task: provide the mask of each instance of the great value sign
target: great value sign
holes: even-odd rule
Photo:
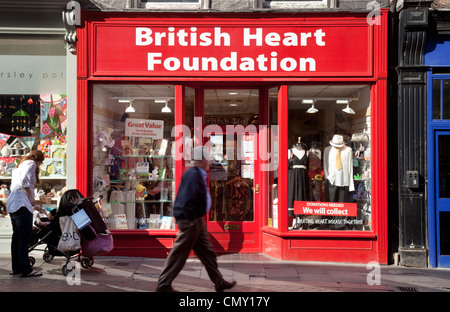
[[[127,118],[125,124],[125,135],[133,137],[143,137],[155,139],[163,139],[164,121],[160,120],[139,119]]]
[[[166,75],[177,76],[202,76],[206,75],[219,76],[332,76],[337,75],[366,76],[372,73],[373,40],[372,36],[373,28],[367,24],[306,26],[296,24],[288,26],[282,25],[258,26],[210,26],[172,26],[169,21],[167,26],[139,25],[134,26],[122,25],[115,27],[97,26],[95,31],[94,74],[105,75],[141,75],[162,76]]]

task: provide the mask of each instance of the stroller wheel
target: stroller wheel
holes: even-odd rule
[[[81,260],[81,266],[86,269],[90,268],[94,263],[94,259],[93,258],[83,257]]]
[[[64,276],[66,276],[73,270],[66,265],[68,264],[65,264],[62,268],[62,272]]]
[[[30,256],[28,259],[30,265],[32,268],[35,263],[36,262],[34,257]]]
[[[54,257],[54,256],[49,253],[51,252],[45,252],[43,255],[43,260],[48,263],[52,261]]]

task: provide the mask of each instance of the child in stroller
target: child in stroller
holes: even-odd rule
[[[32,240],[30,245],[29,252],[33,250],[39,250],[35,248],[41,244],[47,244],[44,250],[43,259],[46,262],[51,262],[55,256],[62,256],[66,258],[66,262],[62,269],[63,274],[66,275],[72,270],[67,266],[71,258],[77,257],[83,268],[90,268],[94,263],[93,258],[81,256],[80,250],[72,251],[62,251],[57,248],[59,240],[62,234],[59,222],[60,217],[72,215],[72,210],[79,204],[80,204],[89,199],[83,197],[81,193],[75,189],[66,191],[61,197],[58,209],[53,210],[47,215],[47,219],[43,218],[36,218],[35,224],[36,228],[33,232]],[[31,265],[34,265],[35,261],[34,257],[29,257],[29,261]]]
[[[30,246],[32,246],[39,242],[39,240],[43,239],[45,235],[52,231],[50,226],[52,222],[56,215],[57,210],[55,209],[48,211],[43,209],[38,205],[34,207],[33,220],[33,225],[32,236],[30,242]],[[42,217],[43,214],[46,217]]]

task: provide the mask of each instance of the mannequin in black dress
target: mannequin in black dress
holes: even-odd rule
[[[308,154],[305,143],[301,143],[301,137],[299,137],[298,142],[290,149],[289,154],[288,191],[288,215],[293,216],[294,201],[305,201],[309,200],[309,190],[308,167],[309,163],[308,158]],[[295,215],[295,222],[292,229],[299,229],[303,226],[298,222],[299,218],[299,215]]]

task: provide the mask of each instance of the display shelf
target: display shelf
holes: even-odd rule
[[[161,219],[160,225],[163,219],[173,219],[172,207],[173,203],[174,175],[173,167],[174,163],[172,155],[158,155],[170,149],[159,150],[155,148],[156,140],[152,141],[153,151],[138,151],[139,145],[139,139],[131,137],[122,141],[122,149],[113,149],[97,152],[96,159],[104,159],[103,163],[99,160],[96,164],[95,173],[97,177],[107,180],[107,189],[112,192],[107,196],[111,211],[108,217],[112,229],[156,229],[150,226],[151,221],[157,214]],[[168,224],[157,229],[173,229],[171,220]]]

